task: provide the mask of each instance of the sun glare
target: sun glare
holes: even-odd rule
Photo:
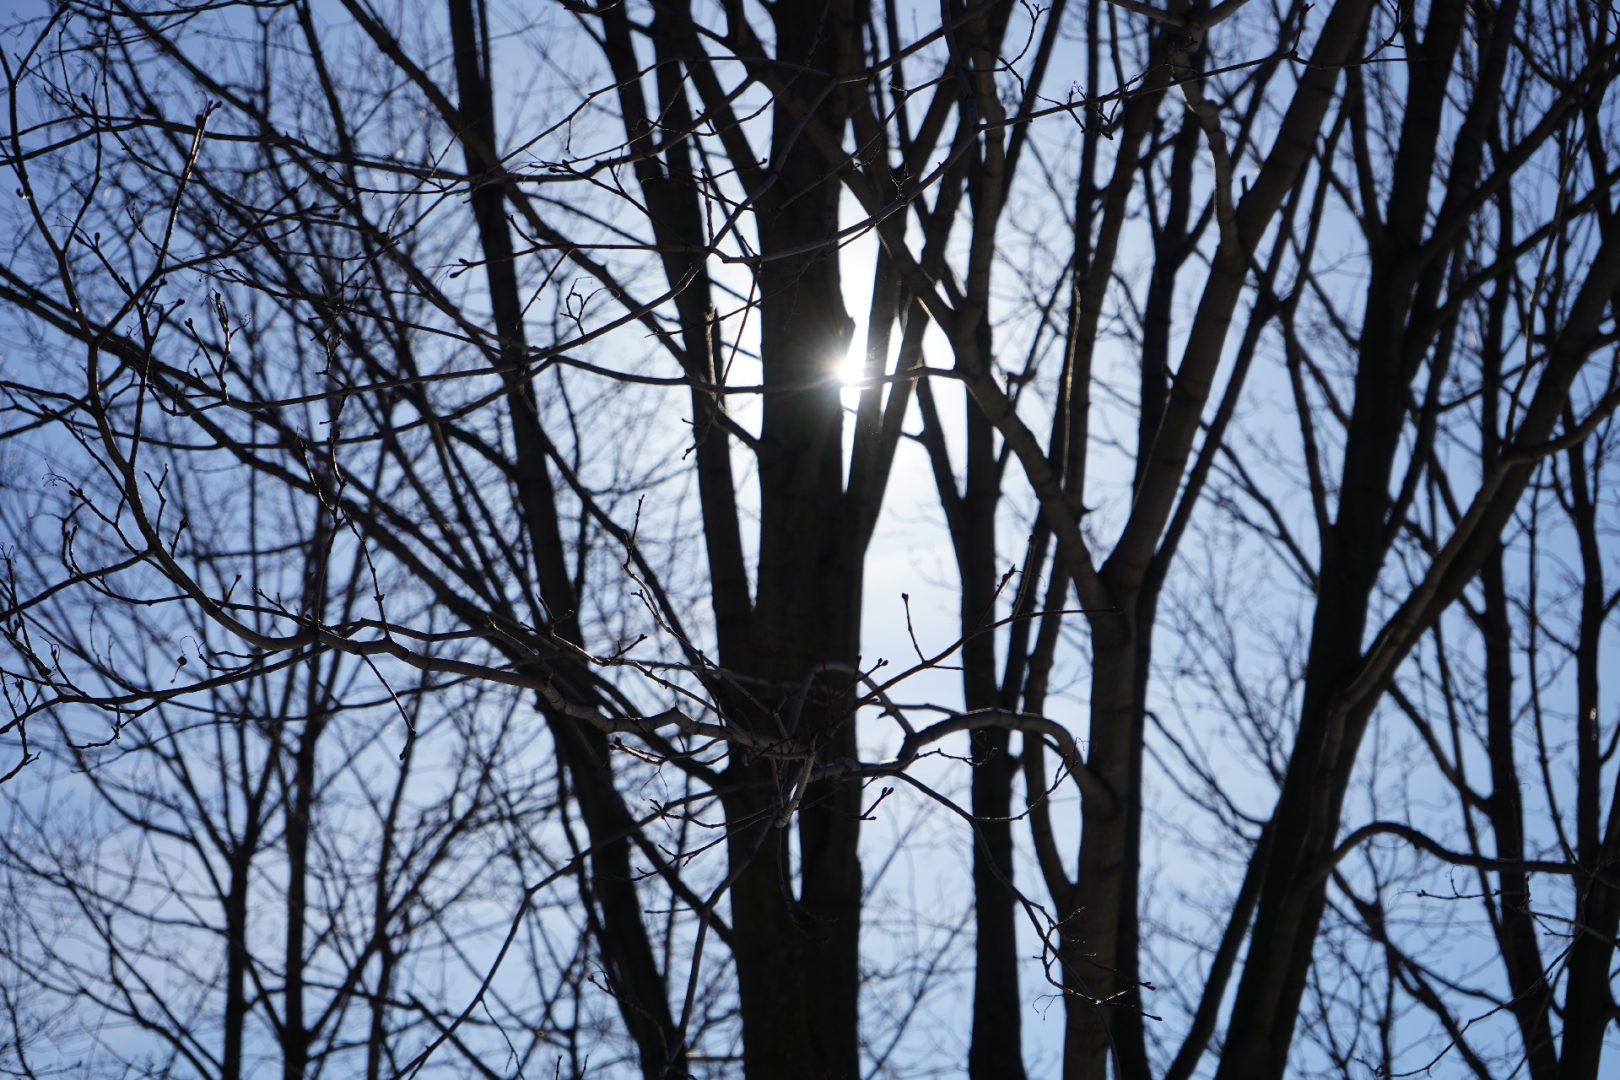
[[[849,351],[835,362],[835,375],[845,387],[858,387],[864,377],[864,350],[852,345]]]
[[[854,408],[858,406],[861,392],[861,385],[865,376],[864,365],[865,355],[864,342],[857,341],[852,343],[845,355],[835,361],[834,374],[841,385],[841,401],[845,408]]]

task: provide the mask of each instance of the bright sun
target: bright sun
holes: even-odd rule
[[[856,386],[863,380],[865,363],[864,350],[859,343],[852,343],[848,352],[836,361],[835,373],[840,382],[847,387]]]
[[[841,384],[841,401],[844,407],[852,409],[858,406],[861,393],[861,387],[865,374],[865,354],[864,341],[857,340],[852,342],[848,352],[836,361],[834,367],[834,374]]]
[[[877,252],[877,240],[875,231],[868,231],[842,246],[840,257],[840,274],[846,309],[853,321],[848,347],[843,355],[830,358],[832,373],[841,385],[841,401],[844,408],[855,409],[859,406],[867,354],[867,320],[864,315],[870,308],[873,287],[872,268]]]

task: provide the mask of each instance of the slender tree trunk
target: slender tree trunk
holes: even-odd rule
[[[573,778],[573,793],[594,848],[590,861],[592,893],[601,913],[604,930],[599,943],[612,991],[629,1032],[638,1049],[643,1075],[660,1080],[686,1075],[684,1048],[668,1007],[664,976],[659,970],[643,916],[628,839],[636,826],[614,784],[609,741],[601,731],[563,718],[548,718],[560,759]]]
[[[1420,54],[1411,66],[1412,90],[1400,133],[1384,227],[1372,244],[1372,264],[1335,520],[1323,541],[1317,602],[1305,672],[1298,733],[1272,823],[1272,844],[1248,957],[1239,986],[1219,1079],[1282,1077],[1326,899],[1326,864],[1334,845],[1351,771],[1376,698],[1343,699],[1359,676],[1371,601],[1392,537],[1390,481],[1405,422],[1410,388],[1433,334],[1408,325],[1414,310],[1427,315],[1444,280],[1444,257],[1418,263],[1447,84],[1461,31],[1462,4],[1436,4],[1431,7]],[[1451,184],[1467,184],[1466,162]]]
[[[1486,739],[1492,786],[1487,812],[1498,858],[1504,865],[1498,874],[1496,933],[1512,995],[1509,1005],[1521,1032],[1530,1080],[1552,1080],[1557,1075],[1558,1052],[1551,1026],[1553,996],[1539,944],[1540,932],[1533,912],[1529,875],[1511,864],[1525,857],[1524,807],[1516,761],[1518,733],[1515,728],[1513,645],[1505,569],[1505,544],[1493,543],[1481,571],[1484,599],[1482,627],[1485,647]],[[1482,461],[1493,462],[1500,453],[1504,318],[1513,283],[1504,277],[1491,299],[1482,357],[1481,409]],[[1504,200],[1501,209],[1503,237],[1512,237],[1512,201]]]
[[[1552,1080],[1557,1070],[1557,1050],[1550,1024],[1551,990],[1541,958],[1528,874],[1512,865],[1525,857],[1524,810],[1515,760],[1515,745],[1511,630],[1501,544],[1496,544],[1483,567],[1486,704],[1486,735],[1492,786],[1489,808],[1496,857],[1505,864],[1499,875],[1497,934],[1512,993],[1509,1007],[1518,1024],[1525,1048],[1529,1076],[1534,1080]],[[1496,409],[1486,404],[1487,429],[1494,428]],[[1490,386],[1483,399],[1494,403],[1498,387]]]
[[[1389,476],[1402,426],[1407,380],[1400,377],[1404,307],[1376,276],[1369,293],[1369,315],[1348,438],[1338,518],[1325,542],[1316,610],[1307,662],[1299,731],[1272,823],[1274,841],[1254,930],[1219,1074],[1222,1080],[1283,1075],[1316,930],[1325,905],[1325,883],[1317,874],[1334,841],[1348,775],[1371,705],[1340,709],[1339,698],[1358,673],[1371,593],[1382,565]]]
[[[973,1022],[968,1062],[972,1080],[1020,1080],[1026,1075],[1022,1061],[1021,1032],[1022,1006],[1019,989],[1015,898],[1012,889],[1011,785],[1014,772],[1006,730],[973,732],[971,794],[975,826],[973,873],[976,919]]]
[[[1124,597],[1120,612],[1093,617],[1093,657],[1087,768],[1111,797],[1083,801],[1077,901],[1064,927],[1065,981],[1069,988],[1064,1069],[1065,1080],[1105,1080],[1111,1059],[1122,1077],[1146,1076],[1145,1054],[1132,1045],[1140,1030],[1134,899],[1140,864],[1141,707],[1138,699],[1139,651],[1133,597]]]
[[[225,980],[224,1041],[220,1076],[226,1080],[238,1080],[243,1074],[243,1055],[247,1010],[246,988],[248,893],[250,862],[250,850],[243,846],[232,860],[229,885],[224,907],[227,952]]]
[[[971,735],[971,806],[974,819],[973,877],[976,926],[973,1015],[968,1065],[972,1080],[1021,1080],[1025,1075],[1021,1054],[1022,1003],[1019,990],[1010,788],[1014,774],[1008,731],[982,728]],[[965,704],[969,710],[992,708],[1000,703],[993,626],[997,616],[996,514],[998,495],[993,427],[970,400],[965,418],[968,439],[966,488],[961,503],[961,530],[958,554],[962,583],[960,623],[964,639],[962,654]],[[991,330],[987,316],[978,320],[976,349],[982,358],[990,355]]]
[[[315,752],[321,724],[312,718],[301,732],[293,763],[293,788],[286,826],[288,881],[284,951],[284,1009],[282,1039],[284,1080],[303,1080],[307,1072],[310,1034],[304,1015],[306,932],[307,920],[307,861],[316,776]]]
[[[389,1033],[387,1023],[389,996],[392,992],[395,965],[398,958],[391,943],[385,937],[377,952],[379,969],[369,1005],[369,1021],[366,1052],[366,1080],[380,1080],[385,1066],[393,1061],[389,1053]]]
[[[1615,816],[1611,813],[1609,824],[1608,861],[1600,874],[1581,894],[1576,932],[1578,936],[1571,953],[1568,974],[1569,993],[1566,1006],[1563,1049],[1558,1076],[1567,1080],[1597,1080],[1601,1075],[1606,1040],[1616,1013],[1610,985],[1616,931],[1620,924],[1620,875],[1616,871],[1619,847]]]
[[[641,74],[625,4],[612,4],[601,9],[605,49],[636,157],[634,169],[643,194],[668,285],[674,290],[684,368],[696,385],[692,386],[693,441],[718,647],[728,667],[751,671],[751,603],[741,541],[724,396],[703,388],[721,383],[719,326],[712,299],[712,283],[706,264],[703,207],[688,140],[678,138],[660,149],[654,133],[690,131],[695,126],[682,69],[695,61],[688,50],[700,48],[692,38],[689,18],[666,6],[656,7],[650,33],[657,52],[658,124],[654,123],[642,91]]]
[[[448,0],[460,111],[466,127],[460,134],[472,182],[470,200],[478,231],[507,388],[507,402],[516,459],[519,509],[537,569],[542,598],[552,618],[551,633],[566,641],[581,645],[577,599],[566,565],[545,437],[532,384],[524,372],[527,350],[513,244],[507,219],[504,168],[494,155],[498,144],[490,76],[486,15],[481,0]],[[613,783],[606,738],[600,731],[548,712],[547,719],[560,757],[574,777],[581,815],[592,843],[593,886],[602,909],[604,929],[597,943],[613,976],[613,988],[622,1018],[637,1047],[644,1076],[661,1078],[685,1074],[679,1034],[670,1013],[665,982],[656,965],[630,867],[630,817]],[[566,694],[594,705],[588,674],[577,670],[572,660],[560,653],[553,655],[553,673]]]
[[[1569,452],[1570,498],[1582,570],[1582,592],[1576,651],[1576,704],[1579,739],[1577,750],[1577,857],[1584,873],[1577,878],[1574,936],[1570,951],[1560,1076],[1569,1080],[1597,1080],[1607,1037],[1617,1014],[1611,984],[1616,935],[1620,925],[1620,781],[1610,793],[1608,820],[1601,820],[1603,751],[1599,727],[1599,679],[1602,635],[1609,615],[1597,515],[1589,485],[1585,452],[1578,445]]]

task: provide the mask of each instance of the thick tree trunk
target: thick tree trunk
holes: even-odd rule
[[[744,1074],[752,1080],[763,1077],[812,1078],[813,1036],[804,995],[804,944],[796,922],[788,859],[787,831],[778,828],[770,804],[776,785],[772,769],[764,763],[743,764],[739,761],[728,770],[728,779],[739,786],[726,800],[728,854],[734,879],[730,889],[733,935],[732,951],[736,963],[743,1031]]]
[[[835,76],[853,69],[861,54],[861,23],[853,0],[781,5],[774,11],[778,48],[770,169],[774,182],[756,202],[760,252],[758,316],[765,391],[759,451],[760,511],[758,581],[749,658],[773,715],[744,718],[761,730],[780,730],[786,744],[819,762],[856,756],[851,673],[858,659],[862,575],[842,535],[846,527],[840,386],[831,374],[850,343],[853,325],[843,306],[836,239],[840,195],[837,165],[810,126],[837,146],[848,115],[848,92]],[[775,828],[794,780],[738,758],[727,773],[748,785],[727,803],[735,883],[732,896],[747,1075],[752,1079],[858,1077],[861,881],[858,852],[860,787],[852,781],[812,781],[795,809],[801,859],[798,897],[794,899],[785,833]]]

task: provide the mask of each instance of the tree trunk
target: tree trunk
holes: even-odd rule
[[[1582,591],[1576,651],[1576,706],[1579,741],[1577,749],[1577,858],[1584,873],[1576,879],[1575,936],[1570,948],[1563,1046],[1559,1076],[1571,1080],[1595,1080],[1599,1076],[1605,1041],[1616,1014],[1611,981],[1616,935],[1620,927],[1620,782],[1610,793],[1608,820],[1601,820],[1603,752],[1599,727],[1601,640],[1609,614],[1598,519],[1583,449],[1578,445],[1568,452],[1571,513],[1581,559]]]
[[[507,414],[512,430],[521,523],[533,553],[543,601],[551,617],[550,633],[566,641],[581,645],[577,598],[565,562],[545,433],[541,426],[533,385],[525,373],[527,345],[510,228],[507,222],[505,169],[495,156],[498,143],[490,78],[486,14],[480,0],[448,0],[460,112],[466,127],[460,134],[472,182],[469,196],[477,227],[506,384]],[[560,757],[573,775],[582,817],[592,844],[593,885],[601,904],[604,928],[597,943],[611,972],[620,1013],[637,1047],[644,1076],[661,1078],[685,1073],[680,1036],[670,1012],[663,976],[657,969],[630,867],[630,817],[613,783],[606,738],[599,730],[547,712],[547,719]],[[555,653],[551,671],[564,693],[594,705],[588,674],[577,670],[572,660]]]
[[[1145,1053],[1138,1050],[1140,1028],[1134,900],[1140,860],[1141,710],[1137,695],[1139,653],[1132,598],[1122,598],[1120,612],[1094,615],[1090,728],[1086,756],[1087,768],[1111,798],[1083,800],[1077,899],[1064,928],[1067,1034],[1064,1064],[1065,1080],[1105,1080],[1112,1057],[1122,1077],[1145,1076]]]
[[[288,882],[284,952],[285,973],[284,977],[285,999],[282,1036],[284,1080],[303,1080],[307,1072],[310,1034],[304,1014],[306,932],[307,922],[307,863],[316,778],[316,748],[322,724],[312,717],[305,725],[298,742],[293,765],[291,800],[286,822],[287,836]]]
[[[248,890],[251,852],[245,847],[233,855],[228,889],[224,905],[226,940],[225,1006],[223,1020],[223,1050],[220,1075],[225,1080],[238,1080],[242,1075],[244,1039],[247,1013],[246,986],[246,968],[249,955],[246,944],[246,927],[248,912]]]
[[[760,252],[758,316],[765,391],[759,453],[760,509],[758,580],[750,658],[775,716],[750,716],[747,721],[768,731],[780,726],[788,743],[818,761],[854,758],[856,743],[851,689],[858,650],[862,579],[860,563],[842,540],[846,522],[840,387],[831,374],[850,344],[853,325],[843,306],[838,258],[839,161],[818,143],[817,132],[836,147],[848,118],[848,91],[836,75],[854,68],[861,54],[861,23],[853,0],[829,0],[775,8],[778,49],[770,171],[775,180],[756,204]],[[747,781],[747,797],[727,800],[734,866],[733,902],[747,1072],[750,1079],[858,1077],[861,877],[858,855],[860,784],[847,780],[811,781],[796,809],[801,864],[798,901],[792,899],[786,839],[759,835],[780,815],[793,779],[738,759],[727,774]]]
[[[976,930],[972,1024],[968,1066],[972,1080],[1021,1080],[1025,1075],[1021,1054],[1022,1005],[1019,988],[1011,810],[1012,765],[1008,730],[987,728],[971,733],[971,808],[974,820],[973,876]],[[961,503],[962,534],[957,552],[962,582],[960,618],[965,706],[969,711],[996,707],[1002,700],[996,677],[995,621],[997,616],[996,513],[998,497],[993,429],[982,413],[969,400],[966,419],[968,441],[966,490]],[[979,354],[987,358],[990,352],[990,324],[985,316],[978,323]]]

